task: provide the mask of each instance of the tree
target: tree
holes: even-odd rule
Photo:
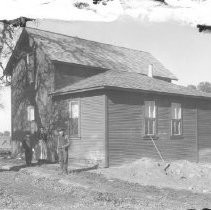
[[[198,24],[197,27],[199,31],[199,32],[210,31],[211,31],[211,26],[209,25],[207,25],[203,24],[205,25]]]
[[[153,0],[159,2],[160,2],[165,5],[168,5],[165,0]]]
[[[193,90],[196,90],[198,88],[194,85],[191,84],[186,87]]]
[[[3,109],[4,107],[5,106],[1,103],[1,99],[0,102],[0,109]],[[1,86],[0,89],[1,91]],[[1,97],[1,93],[0,95]]]
[[[5,20],[0,20],[1,23],[3,23],[3,28],[0,35],[0,66],[1,74],[0,81],[0,85],[11,85],[10,80],[10,78],[9,78],[5,75],[4,68],[2,61],[3,60],[8,58],[8,56],[12,54],[14,47],[14,36],[15,28],[19,28],[22,27],[22,28],[26,27],[26,23],[29,21],[33,21],[36,19],[33,19],[25,17],[20,17],[12,20],[8,20],[4,19]],[[14,55],[17,56],[21,56],[19,55]]]
[[[18,59],[22,57],[24,55],[17,51],[14,54],[14,48],[16,40],[17,35],[16,35],[20,28],[24,28],[25,27],[27,22],[29,21],[33,21],[35,19],[32,19],[24,17],[21,17],[16,19],[10,20],[0,20],[2,24],[2,29],[0,33],[0,88],[3,86],[10,86],[13,88],[20,89],[18,85],[22,82],[13,84],[12,85],[10,77],[5,73],[5,67],[4,63],[6,63],[9,57],[13,54],[14,58]],[[25,78],[28,75],[24,75]]]
[[[204,92],[211,93],[211,83],[206,81],[205,82],[201,82],[197,85],[197,89]]]
[[[102,3],[103,5],[107,5],[107,2],[112,1],[114,0],[93,0],[93,4],[97,4]],[[163,3],[161,4],[168,5],[165,0],[154,0],[152,1]]]
[[[10,136],[10,132],[8,131],[4,131],[4,136]]]
[[[14,47],[14,36],[15,28],[21,27],[25,27],[27,22],[30,21],[34,21],[35,19],[28,18],[24,17],[19,17],[19,18],[11,20],[9,20],[3,19],[5,20],[0,20],[1,23],[3,23],[3,27],[1,32],[0,35],[0,89],[2,85],[3,86],[11,85],[10,79],[6,74],[5,76],[4,67],[2,60],[6,60],[8,57],[8,56],[12,54]],[[1,102],[0,104],[0,108],[3,108],[3,104]]]
[[[209,93],[211,93],[211,83],[206,81],[202,81],[204,82],[200,82],[197,86],[195,85],[189,84],[191,85],[187,85],[187,89],[188,88],[192,90],[197,90]]]
[[[35,19],[24,17],[20,17],[15,19],[9,20],[5,20],[7,19],[1,20],[0,21],[1,22],[8,26],[19,27],[26,27],[26,23],[29,21],[34,21]]]

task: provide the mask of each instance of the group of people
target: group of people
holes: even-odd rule
[[[48,156],[48,152],[47,145],[48,137],[43,127],[41,127],[38,134],[36,140],[37,138],[35,145],[31,138],[30,134],[27,134],[24,139],[22,143],[22,146],[25,152],[25,159],[27,167],[32,165],[32,158],[34,154],[36,161],[40,165],[47,162]],[[57,128],[58,133],[56,145],[56,151],[59,158],[61,173],[63,173],[67,174],[68,172],[68,149],[70,144],[69,139],[67,135],[65,135],[64,130],[63,128],[59,128],[58,130]]]

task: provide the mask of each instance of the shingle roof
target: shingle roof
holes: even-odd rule
[[[130,72],[114,71],[110,70],[91,77],[87,78],[76,83],[72,85],[59,89],[52,93],[52,95],[60,95],[90,90],[94,89],[105,88],[119,88],[125,90],[141,91],[169,94],[188,96],[204,98],[211,98],[211,94],[206,93],[201,91],[189,89],[189,88],[164,81],[139,74]]]
[[[120,70],[139,73],[147,75],[148,69],[149,64],[153,64],[154,68],[154,76],[162,77],[177,80],[177,78],[158,61],[150,53],[111,45],[83,39],[59,34],[41,30],[29,28],[26,28],[27,33],[34,38],[35,41],[43,48],[44,52],[48,55],[51,60],[55,60],[63,62],[72,63],[96,67],[103,68],[111,70]]]

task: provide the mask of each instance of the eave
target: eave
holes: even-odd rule
[[[137,93],[153,94],[157,95],[168,96],[177,97],[188,98],[186,97],[191,98],[198,99],[211,100],[211,97],[201,96],[188,95],[173,93],[162,92],[146,90],[134,89],[130,88],[126,88],[111,86],[96,86],[98,87],[86,88],[80,89],[63,92],[53,92],[49,94],[49,95],[53,97],[57,97],[61,96],[74,94],[88,92],[98,90],[114,90],[130,92]]]

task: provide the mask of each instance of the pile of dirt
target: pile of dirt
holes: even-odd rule
[[[147,158],[143,158],[134,162],[117,167],[113,167],[105,169],[99,169],[94,172],[99,173],[110,179],[114,179],[115,178],[134,183],[138,183],[142,185],[148,185],[155,186],[161,188],[166,187],[176,189],[182,189],[191,190],[195,192],[211,193],[211,164],[197,163],[193,163],[185,160],[175,161],[170,163],[170,165],[166,162],[162,162],[155,160]]]

